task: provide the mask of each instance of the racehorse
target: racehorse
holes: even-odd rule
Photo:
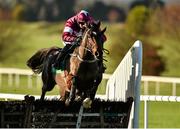
[[[60,95],[62,100],[65,100],[66,106],[71,102],[77,97],[83,100],[84,107],[90,107],[93,99],[94,99],[98,86],[102,80],[103,52],[103,42],[102,37],[107,28],[102,29],[101,31],[100,26],[100,22],[96,22],[88,26],[84,32],[81,42],[74,48],[73,53],[67,55],[63,62],[64,68],[63,72],[58,73],[52,71],[52,65],[60,52],[61,48],[56,47],[46,48],[42,49],[38,51],[27,61],[27,65],[32,69],[34,73],[42,73],[42,80],[43,84],[42,89],[41,100],[43,100],[47,91],[51,91],[57,83],[60,88]]]

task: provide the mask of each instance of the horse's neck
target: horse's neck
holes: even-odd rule
[[[80,46],[79,47],[79,55],[82,59],[83,58],[86,52],[86,49],[85,49],[87,45],[88,40],[88,36],[89,30],[86,31]]]

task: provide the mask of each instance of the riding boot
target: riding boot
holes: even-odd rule
[[[64,59],[67,53],[68,53],[71,46],[72,45],[68,44],[65,46],[64,47],[61,51],[59,55],[57,57],[54,64],[53,65],[54,68],[56,69],[60,69],[60,65],[61,63]]]

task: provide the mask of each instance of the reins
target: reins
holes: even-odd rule
[[[94,54],[94,59],[92,60],[85,60],[80,57],[79,54],[70,54],[71,56],[76,57],[82,62],[89,63],[93,63],[99,60]]]

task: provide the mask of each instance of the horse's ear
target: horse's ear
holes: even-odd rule
[[[93,25],[89,23],[88,26],[88,28],[92,28],[93,26]]]
[[[106,26],[101,32],[103,34],[106,30]]]
[[[98,19],[97,24],[97,26],[100,27],[101,23]]]

